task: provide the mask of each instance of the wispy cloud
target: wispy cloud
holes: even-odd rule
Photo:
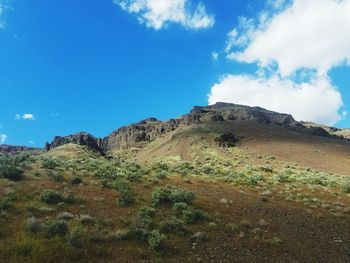
[[[3,144],[7,139],[7,135],[3,134],[0,134],[0,144]]]
[[[59,114],[57,113],[50,113],[50,117],[55,118],[59,117]]]
[[[6,24],[5,19],[5,12],[8,8],[9,9],[8,1],[6,0],[0,0],[0,29],[3,29],[4,28]]]
[[[217,61],[219,58],[219,53],[215,51],[213,51],[211,55],[212,56],[212,60],[215,61]]]
[[[189,0],[114,0],[112,1],[123,9],[123,10],[135,15],[140,23],[156,30],[162,29],[166,27],[171,23],[179,24],[190,29],[200,29],[212,27],[215,23],[215,19],[213,15],[207,13],[206,8],[203,3],[199,3],[195,8]]]
[[[15,120],[28,120],[32,121],[36,120],[36,116],[35,118],[34,114],[29,113],[25,113],[21,115],[20,114],[16,114],[15,116]]]

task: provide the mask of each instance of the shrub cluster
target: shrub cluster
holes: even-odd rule
[[[152,193],[152,202],[154,206],[158,206],[159,204],[168,202],[169,203],[177,203],[181,202],[185,203],[190,204],[192,203],[195,197],[194,193],[188,190],[183,189],[176,187],[159,187],[161,188],[156,188]]]
[[[51,158],[47,157],[42,160],[42,167],[46,169],[54,169],[58,167],[59,165],[59,163],[55,160]]]
[[[46,189],[42,191],[40,195],[40,200],[45,203],[48,204],[56,204],[64,201],[63,197],[62,197],[61,193],[58,192],[54,190],[50,189]]]
[[[63,202],[71,204],[72,203],[75,201],[75,197],[73,193],[71,192],[64,192],[63,194],[57,191],[50,189],[46,189],[42,191],[40,195],[40,200],[45,203],[48,204],[57,204]]]
[[[154,223],[153,225],[152,219],[157,211],[154,208],[150,207],[141,207],[138,213],[138,216],[136,220],[135,225],[132,230],[131,233],[136,239],[147,243],[150,247],[151,248],[157,250],[161,248],[164,242],[167,237],[166,235],[160,233],[158,229],[156,229]]]
[[[3,198],[0,202],[0,211],[5,211],[9,209],[13,206],[12,199],[8,197]]]
[[[8,179],[14,181],[19,181],[23,179],[24,177],[24,171],[13,165],[3,164],[5,165],[0,165],[0,178],[3,178]]]

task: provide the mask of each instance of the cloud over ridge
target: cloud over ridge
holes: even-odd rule
[[[350,24],[350,0],[281,0],[275,1],[269,0],[266,9],[262,11],[254,18],[240,17],[237,26],[228,33],[225,51],[228,59],[240,63],[256,64],[259,68],[257,74],[224,75],[212,88],[208,98],[210,104],[220,101],[239,103],[254,106],[261,106],[268,109],[292,114],[298,120],[311,121],[324,124],[333,125],[344,118],[342,95],[328,75],[329,70],[340,65],[350,65],[350,36],[349,32]]]

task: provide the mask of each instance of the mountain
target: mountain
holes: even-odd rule
[[[195,106],[188,114],[166,121],[160,121],[153,117],[128,126],[121,127],[104,138],[97,138],[87,133],[83,132],[63,137],[55,137],[52,142],[46,144],[46,151],[69,143],[84,145],[103,154],[112,156],[126,154],[138,161],[147,161],[168,156],[178,156],[182,159],[193,160],[195,156],[202,159],[201,147],[233,146],[237,144],[249,151],[253,155],[272,155],[287,161],[299,163],[303,165],[334,172],[343,173],[346,169],[350,169],[350,164],[345,156],[350,153],[349,142],[334,128],[296,121],[291,115],[271,111],[258,107],[251,107],[227,103],[218,103],[210,106]],[[219,147],[218,151],[224,155],[225,150]],[[329,160],[332,160],[332,164],[328,165]],[[193,140],[197,141],[195,146]]]

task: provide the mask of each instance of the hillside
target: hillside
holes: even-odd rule
[[[155,118],[150,118],[128,126],[122,127],[104,138],[98,138],[83,132],[64,137],[56,137],[53,142],[46,145],[47,150],[69,143],[83,145],[107,155],[116,155],[125,154],[129,157],[133,157],[137,161],[147,161],[166,156],[178,156],[185,160],[193,160],[201,155],[202,147],[210,147],[224,156],[227,150],[214,141],[226,134],[232,134],[238,147],[248,152],[251,157],[268,156],[273,156],[282,161],[335,173],[348,174],[350,170],[350,142],[340,135],[340,129],[302,122],[298,122],[290,115],[270,111],[257,107],[253,107],[224,103],[218,103],[214,105],[201,107],[195,106],[190,113],[168,121],[160,121]]]
[[[190,113],[168,121],[162,121],[152,118],[119,129],[104,138],[97,138],[87,133],[79,133],[63,137],[55,137],[39,155],[25,152],[0,157],[0,262],[272,262],[346,262],[350,262],[349,246],[350,234],[350,142],[320,126],[297,122],[291,115],[277,113],[263,109],[223,103],[210,106],[194,107]]]

